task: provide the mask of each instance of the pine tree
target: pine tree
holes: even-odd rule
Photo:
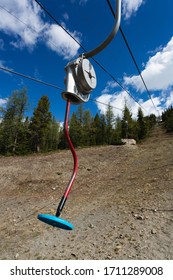
[[[163,121],[167,132],[172,132],[173,130],[173,106],[172,106],[166,110],[162,113],[162,119]]]
[[[21,128],[18,135],[18,145],[17,154],[23,154],[21,155],[27,154],[31,152],[31,136],[29,128],[30,122],[28,117],[26,117],[25,121],[22,121],[21,126]]]
[[[80,104],[78,107],[76,114],[76,117],[81,127],[83,126],[83,121],[84,113],[83,104]]]
[[[60,127],[59,140],[58,149],[66,149],[67,147],[67,143],[64,131],[64,128],[62,127]],[[70,137],[71,139],[71,136]]]
[[[92,118],[91,114],[89,110],[85,110],[87,111],[84,111],[83,118],[83,123],[82,132],[83,130],[82,137],[82,145],[87,146],[89,146],[91,141],[91,135],[92,131],[91,130]]]
[[[156,124],[157,120],[155,115],[154,114],[150,114],[149,119],[149,124],[151,130]]]
[[[49,127],[48,137],[47,146],[47,150],[57,150],[58,148],[58,147],[60,140],[60,123],[54,118],[56,117],[53,117],[50,122]]]
[[[115,127],[113,135],[113,140],[112,144],[117,145],[121,145],[122,143],[121,139],[122,133],[122,125],[121,118],[118,116],[116,119],[115,123]]]
[[[107,107],[106,116],[105,115],[106,119],[106,139],[107,144],[111,144],[113,140],[113,132],[114,116],[113,111],[111,105],[110,107],[110,103]]]
[[[139,108],[138,111],[138,116],[137,120],[138,126],[138,139],[141,140],[145,138],[146,138],[148,132],[147,125],[147,121],[145,120],[143,112],[141,108]]]
[[[121,123],[122,131],[122,138],[132,138],[132,115],[126,104],[125,105],[123,112],[122,125]]]
[[[107,144],[107,134],[106,136],[107,131],[106,120],[104,114],[101,114],[100,119],[100,121],[101,133],[100,133],[102,141],[101,142],[102,145]]]
[[[47,142],[50,125],[51,119],[51,113],[49,112],[50,104],[47,96],[42,96],[38,103],[38,105],[36,109],[34,111],[33,116],[31,119],[30,129],[32,137],[32,147],[34,151],[38,152],[42,151],[46,151],[47,146]]]
[[[69,132],[73,145],[76,147],[81,145],[82,133],[82,127],[80,123],[77,118],[76,114],[74,113],[73,113],[69,123]]]
[[[26,109],[27,103],[27,92],[26,88],[21,89],[23,90],[15,90],[9,98],[6,107],[6,109],[1,108],[1,113],[2,111],[3,118],[1,126],[1,140],[0,147],[1,153],[14,153],[18,152],[19,148],[19,135],[22,133],[23,129],[23,124],[24,114]]]
[[[98,112],[93,119],[91,125],[91,130],[90,141],[91,145],[101,145],[103,141],[102,137],[101,128],[101,120],[98,114]]]

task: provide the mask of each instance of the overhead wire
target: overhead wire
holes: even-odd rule
[[[87,52],[86,48],[67,30],[65,28],[57,19],[53,16],[52,15],[38,0],[34,0],[53,21],[58,25],[73,39],[81,48],[84,52]],[[126,88],[119,82],[117,80],[113,75],[94,58],[92,56],[92,59],[104,72],[110,76],[112,80],[113,80],[128,94],[142,109],[146,111],[144,107],[138,102]]]
[[[68,30],[66,30],[64,26],[51,14],[39,1],[35,0],[34,0],[41,8],[51,19],[65,31],[78,45],[82,48],[84,52],[87,52],[87,50],[81,45],[79,41],[75,38],[74,37]]]
[[[40,35],[40,32],[39,32],[31,26],[26,23],[18,17],[12,13],[12,12],[0,5],[0,9],[5,11],[7,13],[13,17],[17,20],[24,25],[33,32],[39,35]],[[55,47],[58,47],[50,40],[47,41]]]
[[[159,113],[155,105],[151,95],[144,79],[138,65],[134,55],[129,44],[123,31],[121,27],[121,25],[119,29],[128,50],[132,59],[134,63],[138,73],[146,90],[149,97],[152,103],[154,108],[158,114],[159,114]],[[115,13],[110,2],[110,0],[106,0],[112,14],[115,19]]]
[[[55,85],[51,84],[48,83],[34,78],[18,72],[16,72],[8,68],[0,67],[0,71],[1,70],[20,76],[21,76],[28,79],[32,80],[38,83],[44,84],[44,85],[53,87],[60,90],[65,90]],[[36,31],[36,30],[29,25],[27,24],[11,12],[5,8],[0,5],[0,8],[8,13],[16,19],[23,24],[32,31],[38,34],[40,33]],[[95,100],[97,99],[92,99],[90,98],[91,101],[102,104],[102,105],[109,106],[112,108],[123,111],[122,109],[116,107],[105,103],[100,101]],[[94,59],[93,59],[102,69],[104,67],[100,64]],[[57,21],[57,25],[58,24],[64,29],[62,25]],[[86,51],[85,48],[84,49],[81,45],[81,49],[82,47],[84,51]],[[55,21],[56,19],[50,15]],[[41,7],[43,6],[40,3]],[[80,43],[76,41],[78,44]],[[114,79],[113,75],[112,78],[113,79]],[[56,47],[55,43],[54,46]],[[106,71],[105,69],[102,70]],[[69,34],[70,36],[72,35],[70,34]],[[117,81],[116,81],[117,83],[119,82]],[[74,39],[73,36],[72,38]],[[109,75],[111,75],[110,73]],[[43,8],[44,10],[44,7]]]
[[[105,105],[113,109],[114,109],[118,110],[123,111],[123,109],[121,109],[112,105],[104,103],[104,102],[99,101],[95,99],[90,98],[89,100],[95,102],[99,104]]]
[[[32,30],[34,32],[38,33],[35,29],[27,24],[15,15],[7,9],[4,7],[0,5],[0,9],[3,10],[12,16],[27,27],[28,28]]]
[[[65,90],[57,86],[40,80],[32,77],[15,71],[8,68],[7,68],[0,66],[0,70],[8,72],[34,81],[38,83],[44,84],[44,85],[53,87],[60,90]],[[117,81],[114,76],[101,65],[96,59],[92,57],[93,61],[106,73],[110,76],[112,80],[113,80],[130,96],[141,108],[145,110],[142,105],[138,103],[138,102],[131,94],[121,83]],[[87,52],[87,50],[82,46],[78,40],[73,37],[69,31],[64,28],[62,24],[59,23],[50,13],[39,1],[35,0],[35,1],[56,23],[83,49],[83,51]],[[8,13],[16,19],[23,24],[29,29],[33,32],[39,34],[39,32],[19,18],[7,9],[0,5],[0,8]],[[123,111],[122,109],[116,107],[97,100],[96,99],[92,99],[90,98],[91,101],[102,104],[102,105],[109,106],[115,109]],[[56,46],[54,43],[50,41],[50,43],[54,45],[56,48]]]
[[[50,87],[63,91],[64,91],[64,88],[62,88],[56,85],[49,83],[46,82],[35,78],[24,74],[22,73],[17,72],[8,68],[7,68],[0,66],[0,70],[16,75],[20,76],[22,77],[33,81]],[[103,102],[99,101],[95,99],[90,98],[89,100],[94,102],[99,103],[103,105],[108,106],[115,109],[122,111],[123,111],[123,110],[119,108]]]
[[[17,72],[8,68],[7,68],[0,66],[0,70],[11,73],[12,74],[14,74],[22,77],[36,82],[47,86],[52,87],[59,90],[64,90],[64,89],[60,87],[53,84],[48,83],[43,81],[30,76],[28,76],[24,74]]]

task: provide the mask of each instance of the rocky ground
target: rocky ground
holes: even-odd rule
[[[67,231],[51,227],[37,220],[37,213],[54,213],[70,177],[73,163],[70,151],[64,151],[42,155],[33,155],[21,157],[0,157],[0,259],[136,259],[173,259],[173,135],[164,133],[160,126],[153,131],[151,138],[136,146],[107,146],[78,149],[79,165],[78,175],[62,214],[62,218],[66,219],[75,225],[74,231]]]

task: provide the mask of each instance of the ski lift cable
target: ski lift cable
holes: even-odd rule
[[[53,84],[48,83],[43,81],[27,75],[17,72],[8,68],[7,68],[0,66],[0,70],[11,73],[12,74],[14,74],[22,77],[36,82],[47,86],[52,87],[56,89],[61,90],[61,91],[64,90],[64,89],[60,87]]]
[[[39,36],[40,34],[40,32],[35,29],[31,26],[26,23],[10,11],[2,6],[0,4],[0,9],[3,10],[10,15],[16,19],[21,23],[24,25],[34,33],[38,34]],[[50,40],[47,41],[52,45],[57,48],[57,46]]]
[[[95,50],[88,52],[86,49],[69,31],[65,29],[63,25],[47,10],[38,0],[34,0],[48,16],[58,25],[76,42],[81,48],[85,53],[82,55],[89,57],[87,56],[91,56],[91,54],[96,52],[98,51],[98,47],[96,51]],[[107,69],[98,62],[95,58],[91,57],[92,60],[113,80],[131,97],[139,106],[140,107],[145,111],[146,111],[144,107],[138,102],[126,88],[119,82],[117,80]],[[101,48],[103,49],[105,45],[106,44],[107,44],[109,40],[111,40],[114,33],[115,32],[117,32],[116,28],[115,31],[112,31],[111,33],[106,40],[106,43],[103,44]],[[114,30],[115,26],[114,26],[113,30]],[[117,10],[120,11],[120,10],[121,9]],[[99,50],[100,52],[100,49]]]
[[[144,79],[138,65],[134,55],[129,44],[123,31],[121,27],[119,29],[125,43],[127,47],[131,57],[134,63],[138,73],[146,90],[149,97],[152,103],[155,110],[156,110],[157,114],[159,114],[159,113],[155,105],[151,95]],[[110,0],[106,0],[112,14],[114,18],[116,17],[115,13],[110,2]]]
[[[119,29],[120,25],[121,17],[121,1],[116,1],[116,13],[115,20],[113,28],[111,32],[108,36],[99,46],[92,50],[88,52],[83,54],[83,55],[85,58],[89,58],[94,56],[99,53],[108,46],[113,39],[117,33]]]
[[[116,80],[114,76],[105,69],[97,60],[92,57],[92,58],[97,65],[114,80],[133,100],[144,110],[146,109],[144,108],[143,108],[141,104],[138,103],[138,102],[131,94],[121,83]],[[39,32],[34,29],[34,28],[27,24],[22,20],[5,8],[0,5],[0,8],[8,13],[15,18],[33,32],[39,34]],[[72,39],[76,41],[80,46],[83,50],[87,52],[85,48],[66,30],[57,20],[57,24],[66,32],[72,37]],[[26,78],[34,80],[37,82],[39,82],[47,85],[48,86],[49,86],[49,84],[38,80],[20,73],[17,74],[20,75]],[[88,57],[90,55],[93,53],[95,53],[95,51],[89,52],[85,54],[84,55]],[[111,39],[108,37],[111,37],[112,40],[112,34],[108,36],[107,41]],[[113,29],[112,33],[116,31],[117,33],[117,28],[116,26],[116,30]],[[51,40],[50,43],[56,47],[56,46]],[[55,20],[55,18],[50,15],[50,13],[48,11],[49,16],[50,16]],[[115,108],[115,106],[113,106],[111,107],[119,110],[122,110],[118,108]],[[40,3],[41,8],[43,8],[46,12],[46,10]],[[54,85],[50,85],[51,86],[52,86],[58,89],[58,87]],[[2,69],[5,71],[11,71],[6,68],[7,69]],[[98,103],[97,99],[96,101],[95,99],[94,101]],[[118,10],[120,13],[120,8]],[[104,103],[103,103],[105,105],[109,105]],[[104,42],[104,47],[105,47],[105,43]],[[99,51],[101,51],[99,47]],[[39,3],[38,1],[35,2]],[[64,89],[59,88],[62,90]],[[103,41],[105,42],[107,40]],[[13,72],[15,75],[14,71]]]
[[[0,66],[0,70],[11,73],[12,74],[20,76],[26,79],[32,80],[33,81],[44,85],[47,86],[54,88],[58,90],[64,91],[64,88],[62,88],[56,85],[45,82],[46,81],[39,80],[33,77],[25,75],[25,74],[17,72],[13,70]],[[89,101],[90,101],[102,104],[102,105],[109,106],[112,108],[122,111],[123,111],[123,109],[116,107],[112,105],[110,105],[106,103],[99,101],[95,99],[90,98]]]
[[[77,174],[78,166],[78,158],[74,147],[69,134],[68,123],[70,107],[71,103],[74,104],[79,104],[83,102],[88,102],[90,95],[90,93],[96,86],[97,81],[95,72],[93,67],[87,58],[95,55],[100,52],[108,45],[115,35],[119,28],[120,20],[120,13],[119,11],[113,31],[110,34],[105,41],[96,48],[88,53],[82,54],[75,60],[68,63],[65,68],[66,73],[65,84],[66,88],[64,92],[62,92],[62,96],[66,101],[66,111],[65,115],[64,128],[66,139],[70,148],[73,158],[74,163],[73,166],[73,171],[64,193],[60,201],[55,215],[47,214],[38,214],[37,218],[43,222],[52,226],[60,228],[67,230],[71,230],[75,227],[66,220],[60,218],[61,213],[64,207],[74,181]],[[121,0],[116,0],[117,7],[121,7]],[[118,25],[116,33],[114,31]],[[117,22],[119,18],[119,23]]]
[[[119,28],[120,22],[120,16],[121,12],[119,11],[116,19],[116,23],[113,30],[104,42],[95,49],[88,53],[84,54],[74,61],[68,63],[65,69],[67,74],[65,81],[66,91],[62,93],[63,98],[66,99],[66,111],[65,115],[64,128],[66,139],[68,143],[73,156],[74,163],[73,168],[73,172],[63,195],[60,201],[55,215],[47,214],[38,214],[37,218],[43,222],[52,226],[67,230],[71,230],[75,227],[71,223],[59,217],[63,209],[77,174],[78,166],[78,158],[72,142],[69,135],[68,123],[70,108],[71,103],[77,104],[88,101],[91,92],[96,86],[96,77],[95,72],[93,67],[87,59],[87,58],[95,55],[102,50],[108,45],[115,35]],[[116,0],[117,7],[121,10],[121,0]]]

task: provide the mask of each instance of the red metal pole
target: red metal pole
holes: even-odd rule
[[[64,124],[64,128],[66,139],[67,141],[73,156],[74,164],[73,168],[73,172],[70,180],[68,184],[64,193],[63,197],[62,197],[58,207],[57,210],[56,216],[58,217],[61,213],[62,210],[64,206],[71,189],[74,182],[75,178],[77,174],[78,166],[78,158],[75,150],[69,135],[68,122],[69,118],[70,106],[70,101],[68,98],[66,105],[66,110]]]

